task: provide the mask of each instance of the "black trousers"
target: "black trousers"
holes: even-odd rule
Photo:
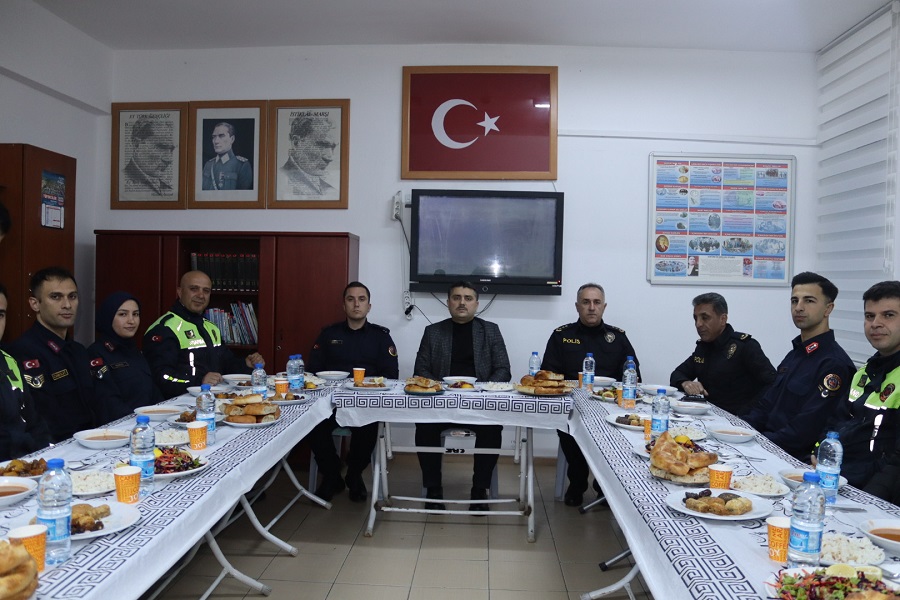
[[[558,435],[561,448],[568,464],[567,473],[570,488],[573,492],[584,493],[588,487],[588,482],[589,468],[587,462],[582,453],[573,436],[558,430]]]
[[[454,426],[473,430],[476,435],[476,448],[500,448],[502,441],[502,425],[474,425],[468,424],[462,425],[450,423],[416,423],[415,444],[419,446],[441,446],[440,435],[443,430]],[[442,453],[417,453],[423,477],[423,486],[427,488],[438,487],[442,486]],[[472,482],[472,487],[486,489],[491,487],[492,474],[498,459],[498,455],[484,454],[475,454],[474,459],[474,470]]]
[[[341,471],[341,459],[336,450],[331,432],[338,427],[334,412],[330,418],[318,424],[309,435],[309,443],[320,471],[324,478],[339,478]],[[377,442],[378,422],[359,427],[348,427],[352,433],[347,461],[348,472],[361,472],[369,465],[372,452]]]

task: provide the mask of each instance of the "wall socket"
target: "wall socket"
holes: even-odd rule
[[[398,191],[393,197],[392,214],[392,220],[400,221],[402,217],[403,201],[401,192]]]
[[[406,289],[403,293],[403,307],[405,314],[407,320],[412,320],[412,311],[407,312],[409,308],[413,305],[410,291]]]

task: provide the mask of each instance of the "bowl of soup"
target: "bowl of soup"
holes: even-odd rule
[[[789,486],[792,490],[797,488],[803,481],[803,474],[812,470],[796,469],[779,470],[779,474],[785,484]],[[839,487],[842,487],[848,483],[847,479],[845,477],[841,476],[839,480]]]
[[[135,408],[135,415],[142,415],[146,416],[152,421],[164,421],[174,415],[178,415],[185,411],[185,407],[180,405],[153,405]]]
[[[37,486],[37,481],[33,479],[18,477],[0,477],[0,507],[14,504],[30,496],[35,490]]]
[[[895,554],[900,554],[900,519],[870,519],[859,524],[858,527],[862,533],[866,535],[874,544],[886,550]]]
[[[753,440],[757,433],[753,430],[729,425],[713,428],[709,428],[709,433],[717,439],[729,443],[744,443]]]
[[[76,432],[73,436],[80,444],[88,448],[95,449],[109,449],[123,446],[130,442],[130,432],[122,430],[112,429],[94,429]]]

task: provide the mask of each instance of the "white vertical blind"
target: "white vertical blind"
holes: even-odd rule
[[[830,323],[840,344],[856,362],[864,362],[874,351],[862,333],[863,317],[862,293],[875,282],[894,278],[894,210],[897,170],[897,56],[898,44],[897,7],[900,3],[895,0],[836,40],[817,54],[819,97],[818,141],[819,145],[816,244],[817,270],[837,284],[840,292]]]

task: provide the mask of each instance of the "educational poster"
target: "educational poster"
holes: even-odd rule
[[[784,285],[789,282],[793,223],[795,156],[704,155],[694,154],[665,155],[650,153],[648,280],[653,284]]]

